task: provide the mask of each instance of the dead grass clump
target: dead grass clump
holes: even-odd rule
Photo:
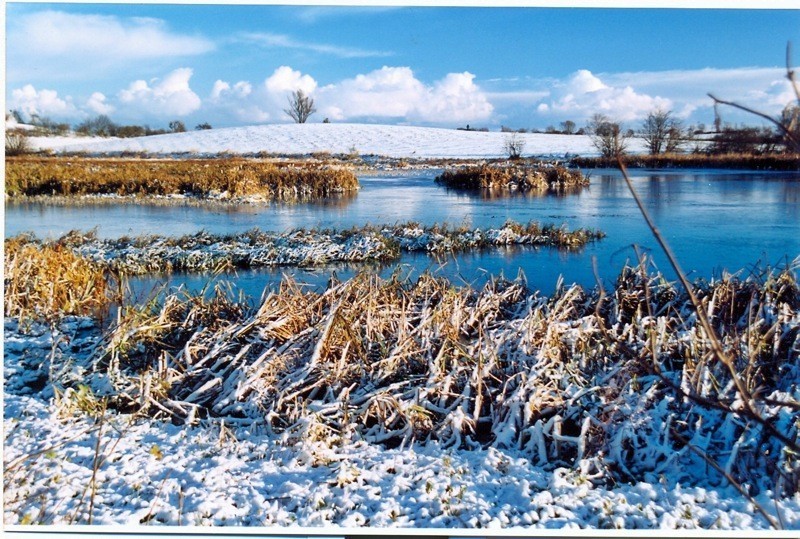
[[[351,171],[336,168],[281,166],[273,163],[235,158],[206,160],[196,159],[166,160],[51,158],[37,158],[28,157],[9,159],[6,163],[6,194],[11,197],[111,195],[135,197],[185,195],[206,198],[214,198],[258,196],[265,199],[288,202],[326,197],[338,193],[358,189],[358,181]]]
[[[448,187],[456,189],[510,191],[535,191],[559,193],[586,186],[590,182],[577,170],[572,170],[557,166],[542,166],[522,164],[512,165],[485,165],[446,170],[436,178],[437,182]]]
[[[41,245],[22,236],[5,240],[4,269],[5,302],[4,309],[5,316],[56,319],[69,314],[96,315],[108,306],[111,296],[106,273],[101,266],[75,254],[70,248],[59,244]]]

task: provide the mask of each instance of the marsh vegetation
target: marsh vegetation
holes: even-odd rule
[[[112,195],[137,199],[158,196],[182,195],[204,198],[232,198],[255,197],[268,201],[290,202],[323,198],[338,193],[356,190],[359,182],[351,171],[343,168],[307,165],[302,167],[278,164],[261,160],[250,160],[238,158],[202,159],[114,159],[20,157],[6,160],[6,195],[11,199],[30,197]]]

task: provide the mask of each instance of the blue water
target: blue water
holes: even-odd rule
[[[530,286],[549,294],[559,278],[592,287],[597,281],[593,265],[604,284],[611,285],[626,261],[636,261],[636,250],[651,255],[656,267],[673,276],[618,170],[598,170],[589,172],[592,186],[575,195],[490,197],[444,189],[433,182],[434,173],[414,173],[397,177],[360,177],[361,189],[357,194],[323,202],[296,205],[250,206],[223,209],[183,206],[119,205],[91,205],[72,207],[28,203],[6,205],[6,237],[28,231],[44,237],[56,237],[72,229],[87,230],[95,228],[102,237],[145,234],[182,235],[204,229],[214,233],[234,233],[257,227],[263,230],[283,231],[303,227],[345,228],[367,224],[389,224],[411,220],[426,224],[446,222],[481,227],[500,226],[506,220],[562,223],[570,228],[589,227],[603,230],[608,236],[576,253],[546,248],[516,248],[463,254],[441,262],[422,254],[406,255],[400,260],[401,270],[412,275],[428,268],[464,283],[481,284],[489,275],[502,273],[513,278],[522,269]],[[783,266],[800,255],[800,173],[687,170],[675,171],[631,170],[633,184],[689,277],[714,277],[724,272],[751,271],[754,267]],[[275,270],[241,271],[231,277],[244,292],[255,296],[287,272],[316,287],[326,282],[332,270],[343,279],[353,274],[358,268],[341,266],[314,270],[280,268]],[[185,282],[192,289],[207,283],[208,276],[170,276],[171,283]],[[150,288],[165,278],[137,280],[138,289]],[[389,275],[398,264],[368,268]]]

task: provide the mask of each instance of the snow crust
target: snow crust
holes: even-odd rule
[[[32,137],[32,146],[55,151],[116,152],[146,152],[164,154],[216,154],[226,152],[241,154],[264,152],[271,154],[309,154],[319,152],[342,154],[376,155],[400,158],[490,158],[507,156],[504,146],[511,133],[467,131],[452,129],[387,125],[319,123],[315,124],[281,124],[226,128],[133,138]],[[523,155],[564,157],[566,154],[588,156],[599,154],[586,135],[572,135],[517,133],[516,137],[524,143]],[[637,153],[644,150],[640,139],[632,139],[630,151]]]

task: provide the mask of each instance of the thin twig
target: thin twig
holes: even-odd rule
[[[670,433],[675,437],[693,452],[705,460],[705,462],[726,478],[731,485],[753,504],[757,511],[762,514],[773,529],[782,530],[783,526],[770,515],[766,511],[763,506],[756,501],[743,486],[721,467],[710,457],[706,453],[690,443],[690,441],[679,433],[673,428]]]
[[[100,447],[102,439],[102,432],[105,421],[105,418],[107,406],[107,402],[104,398],[101,414],[99,420],[97,438],[94,455],[92,475],[90,480],[91,488],[90,500],[89,505],[88,524],[91,525],[93,520],[93,515],[94,503],[96,492],[96,478],[97,472],[101,464],[100,451]]]
[[[770,122],[779,128],[779,129],[786,137],[790,139],[795,147],[800,146],[800,141],[791,130],[790,130],[779,120],[759,111],[732,101],[723,100],[718,98],[709,92],[708,96],[717,103],[727,105],[760,117]]]

